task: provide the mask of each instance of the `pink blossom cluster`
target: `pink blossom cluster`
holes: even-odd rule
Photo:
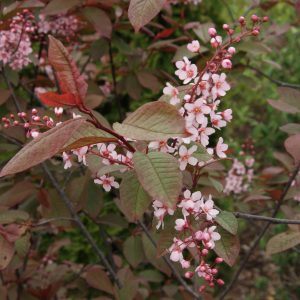
[[[8,65],[15,70],[19,70],[28,65],[32,60],[28,57],[32,52],[32,46],[30,38],[30,34],[34,32],[36,28],[33,22],[34,17],[29,10],[25,9],[20,13],[13,17],[9,25],[9,29],[0,31],[0,61],[4,65]]]
[[[252,157],[246,157],[244,161],[244,163],[241,161],[235,158],[233,162],[232,166],[227,175],[225,179],[225,184],[224,193],[228,195],[232,193],[237,195],[248,191],[254,176],[254,171],[253,166],[256,160]]]
[[[184,86],[177,87],[167,83],[163,93],[168,102],[176,107],[185,120],[186,131],[190,135],[185,138],[176,138],[165,140],[152,141],[148,144],[147,151],[158,151],[171,154],[178,159],[178,164],[181,171],[190,171],[193,177],[193,185],[192,190],[196,188],[198,180],[198,171],[208,162],[202,160],[201,156],[197,155],[199,151],[211,157],[210,161],[226,158],[227,145],[219,135],[216,143],[211,142],[211,136],[218,132],[232,120],[232,109],[219,110],[221,99],[226,95],[230,88],[225,71],[232,68],[232,58],[236,51],[232,44],[237,43],[246,36],[256,36],[259,32],[259,24],[267,20],[252,16],[252,27],[248,30],[244,17],[240,18],[241,33],[237,34],[226,23],[223,27],[227,35],[227,39],[223,43],[223,38],[218,34],[215,28],[211,28],[207,31],[211,38],[210,43],[215,53],[203,69],[199,70],[197,65],[186,57],[176,62],[176,69],[175,74]],[[207,260],[207,256],[221,237],[216,230],[215,219],[219,213],[210,194],[207,198],[202,196],[201,192],[184,189],[175,206],[170,207],[155,198],[153,203],[154,215],[158,222],[157,229],[164,228],[165,216],[179,214],[183,215],[176,218],[174,227],[177,232],[169,249],[171,261],[180,263],[183,269],[187,269],[185,276],[189,279],[196,274],[205,280],[209,286],[220,285],[224,284],[223,280],[217,277],[218,271],[215,264],[222,262],[222,258],[217,258],[211,265]],[[66,169],[72,166],[72,155],[77,157],[78,162],[88,165],[87,155],[91,154],[100,157],[102,164],[106,166],[96,174],[95,183],[101,185],[107,193],[113,188],[119,188],[119,183],[109,174],[116,170],[123,172],[134,167],[132,160],[133,153],[129,151],[118,153],[118,144],[113,143],[109,144],[102,143],[71,150],[71,153],[62,153]],[[187,45],[187,49],[193,53],[200,53],[201,47],[199,41],[195,40]],[[192,251],[196,254],[196,266],[192,267],[190,255]],[[201,285],[200,291],[205,290],[205,285]],[[249,161],[249,166],[254,163]]]
[[[68,39],[74,37],[80,28],[80,22],[76,16],[72,15],[65,15],[61,14],[56,16],[48,17],[44,15],[40,14],[39,17],[39,22],[37,23],[38,29],[38,31],[37,29],[39,35],[46,35],[51,34],[56,36],[60,36],[64,37]]]

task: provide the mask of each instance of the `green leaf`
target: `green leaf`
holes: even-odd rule
[[[158,283],[163,281],[164,280],[164,276],[159,272],[156,270],[144,270],[139,273],[139,276],[146,280],[150,282],[158,282]]]
[[[218,231],[221,236],[221,239],[215,242],[215,246],[214,250],[216,254],[220,257],[224,259],[224,260],[229,266],[233,266],[239,254],[240,248],[240,244],[239,239],[237,235],[233,235],[228,232],[220,227],[218,227]]]
[[[234,235],[238,234],[237,233],[238,227],[238,222],[236,217],[230,212],[225,211],[221,211],[214,220],[224,229],[230,233]]]
[[[178,161],[174,157],[169,154],[158,152],[152,152],[146,155],[140,152],[135,152],[133,158],[135,169],[137,173],[138,178],[143,187],[149,194],[153,199],[158,200],[165,204],[168,207],[172,208],[177,204],[178,197],[181,192],[182,186],[182,174],[179,169],[178,165]]]
[[[221,182],[220,182],[212,177],[210,177],[208,178],[212,185],[218,192],[222,192],[224,188]]]
[[[40,163],[50,158],[59,152],[63,147],[72,137],[80,127],[84,124],[85,120],[81,118],[69,120],[43,133],[39,134],[39,136],[24,146],[5,166],[1,171],[0,177],[17,173],[23,171]]]
[[[125,214],[129,221],[133,221],[140,220],[145,212],[148,208],[150,203],[151,203],[151,199],[149,195],[145,191],[141,185],[135,173],[136,172],[128,172],[124,177],[121,183],[120,188],[120,203],[123,213]]]
[[[188,135],[185,129],[185,120],[179,113],[176,107],[162,101],[155,101],[144,105],[127,117],[122,124],[116,122],[113,126],[116,132],[124,136],[138,140],[145,140],[149,141],[158,140],[166,140],[173,137],[187,137]]]
[[[31,236],[30,233],[27,233],[24,235],[19,239],[15,242],[15,249],[17,254],[22,257],[25,257],[29,250],[31,244],[30,241]]]
[[[213,158],[209,153],[208,155],[206,148],[201,145],[201,144],[194,142],[192,142],[190,146],[195,145],[197,146],[197,150],[193,153],[193,157],[198,158],[196,159],[200,162],[206,162]]]
[[[163,6],[165,1],[163,0],[131,0],[130,3],[128,11],[128,15],[129,19],[135,30],[135,31],[139,31],[141,27],[142,27],[148,23],[159,13]]]
[[[267,256],[285,251],[296,246],[296,245],[300,244],[300,232],[283,232],[272,237],[268,242],[266,248],[266,252]]]
[[[27,212],[19,210],[6,210],[8,211],[4,211],[0,212],[0,224],[6,224],[15,223],[19,221],[25,221],[29,220],[29,215]]]
[[[15,251],[14,246],[13,244],[9,242],[0,235],[0,270],[1,270],[5,269],[10,262],[13,256]]]
[[[134,268],[135,268],[144,260],[144,256],[142,240],[140,236],[131,236],[124,242],[123,247],[123,251],[124,255],[127,260],[132,266]]]

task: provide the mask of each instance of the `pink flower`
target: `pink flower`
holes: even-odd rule
[[[228,147],[228,145],[223,143],[223,139],[224,138],[220,137],[216,146],[216,152],[217,156],[221,158],[225,158],[226,156],[227,155],[223,152],[227,151]]]
[[[163,90],[163,94],[171,96],[170,103],[170,104],[175,105],[179,103],[180,103],[180,101],[179,96],[178,98],[179,93],[178,89],[167,82],[166,85],[167,85]]]
[[[194,156],[193,158],[192,155],[196,150],[197,152],[197,147],[198,146],[194,145],[189,149],[188,149],[183,145],[181,145],[179,149],[179,154],[180,170],[185,170],[187,166],[187,164],[194,166],[196,165],[198,161],[197,160]]]
[[[209,222],[210,221],[216,217],[219,213],[219,211],[215,209],[214,208],[214,203],[212,199],[211,200],[211,195],[210,195],[208,200],[204,202],[203,198],[201,201],[201,205],[200,205],[202,212],[203,212],[206,214],[206,218]]]
[[[208,98],[208,97],[210,94],[210,82],[209,84],[210,75],[209,73],[205,73],[202,77],[201,80],[198,85],[196,91],[198,96],[202,95],[204,98]],[[194,84],[197,84],[199,79],[199,77],[196,77],[194,80]]]
[[[230,122],[232,119],[232,109],[226,109],[225,111],[221,113],[221,114],[225,121]]]
[[[175,262],[181,261],[184,259],[183,256],[182,252],[186,247],[185,243],[181,240],[174,237],[172,246],[169,249],[170,253],[171,251],[170,259]]]
[[[176,225],[175,224],[175,229],[178,231],[182,231],[187,227],[187,223],[186,220],[182,219],[176,219],[175,223]]]
[[[197,206],[197,204],[200,200],[202,196],[200,191],[198,191],[193,193],[192,194],[190,190],[186,190],[183,194],[184,198],[182,200],[177,206],[180,208],[182,208],[182,212],[184,217],[188,216],[189,214],[194,212],[194,211]],[[197,208],[195,212],[198,212]]]
[[[214,85],[212,89],[213,100],[220,96],[225,96],[226,94],[226,92],[230,90],[230,86],[226,81],[226,74],[224,73],[220,74],[222,75],[214,74],[212,76],[212,80],[213,78]]]
[[[164,228],[164,218],[167,214],[172,215],[174,214],[174,210],[164,205],[161,201],[157,200],[155,200],[152,205],[154,209],[154,216],[158,219],[158,223],[156,227],[158,230],[160,227]]]
[[[214,231],[216,228],[216,226],[212,226],[208,228],[205,228],[204,233],[208,237],[205,242],[205,244],[208,248],[213,249],[215,246],[215,241],[222,239],[219,233]]]
[[[67,169],[72,167],[72,165],[70,157],[66,152],[63,152],[62,156],[63,156],[64,165],[64,169]]]
[[[115,178],[113,176],[109,177],[105,175],[102,175],[101,177],[94,179],[94,183],[102,185],[105,191],[108,192],[110,191],[112,187],[117,188],[119,188],[119,183],[115,181]]]
[[[101,156],[104,157],[103,161],[103,164],[110,165],[111,163],[110,159],[111,160],[113,160],[117,159],[117,153],[118,152],[114,151],[116,147],[116,145],[115,144],[111,144],[107,145],[103,143],[99,143],[98,145],[97,143],[97,147]]]
[[[209,135],[215,133],[215,129],[208,127],[207,126],[208,121],[206,117],[205,119],[206,119],[198,130],[198,131],[200,134],[200,141],[203,146],[203,147],[207,147],[209,143]]]
[[[55,115],[58,116],[62,115],[63,113],[63,107],[55,107],[54,110]]]
[[[184,107],[186,108],[188,112],[188,116],[186,119],[191,122],[195,120],[197,121],[197,123],[201,124],[203,123],[205,118],[204,114],[209,114],[211,110],[209,106],[208,106],[204,103],[203,99],[200,98],[193,103],[186,103]]]
[[[77,155],[78,161],[79,162],[83,162],[84,165],[87,165],[86,160],[86,153],[87,153],[89,148],[87,147],[89,146],[85,146],[74,150],[72,150],[73,154]]]
[[[175,73],[179,78],[179,79],[183,80],[183,83],[186,84],[188,83],[197,76],[197,71],[198,73],[197,67],[195,64],[191,64],[191,63],[186,56],[185,58],[184,56],[183,61],[178,61],[176,62],[176,66],[178,69]]]
[[[212,111],[210,115],[211,119],[211,122],[213,126],[214,127],[218,129],[222,128],[220,127],[225,127],[227,123],[223,120],[221,115],[217,114],[216,114],[213,112]]]
[[[192,52],[195,53],[199,52],[200,48],[200,44],[198,40],[193,40],[192,42],[187,45],[187,49]]]

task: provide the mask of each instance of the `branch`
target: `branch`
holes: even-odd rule
[[[272,223],[270,220],[264,225],[259,235],[254,241],[247,254],[240,266],[239,268],[234,275],[231,281],[221,295],[219,299],[223,300],[225,297],[229,292],[237,280],[238,280],[239,276],[245,267],[254,250],[255,250],[263,236],[264,236],[266,232]],[[275,217],[279,210],[285,197],[289,190],[293,182],[297,176],[300,169],[300,161],[299,161],[292,175],[286,185],[281,196],[276,205],[272,214],[271,218],[275,218]]]
[[[268,80],[281,87],[288,87],[298,89],[300,89],[300,85],[298,84],[294,84],[281,81],[273,78],[267,74],[263,72],[255,67],[248,65],[244,65],[243,63],[243,66],[248,68],[254,71],[259,75],[268,79]]]
[[[181,276],[177,269],[173,266],[172,262],[167,258],[163,256],[162,258],[171,270],[174,275],[178,281],[182,284],[186,291],[193,295],[195,299],[201,300],[202,299],[201,296],[192,289]],[[155,248],[157,247],[157,245],[155,241],[152,237],[146,226],[142,221],[138,221],[138,223],[142,228],[148,238]]]
[[[246,213],[238,212],[233,212],[233,213],[237,218],[241,218],[245,219],[252,220],[264,221],[269,222],[273,224],[300,224],[300,220],[286,219],[275,218],[263,216],[255,215]]]
[[[117,86],[116,75],[115,66],[113,58],[112,45],[111,41],[109,40],[108,42],[109,50],[110,64],[111,72],[113,83],[113,91],[115,98],[116,103],[119,115],[119,117],[120,121],[124,119],[124,115],[122,110],[122,106],[121,105],[120,100],[117,94]]]
[[[95,241],[87,229],[84,225],[81,220],[77,214],[75,209],[71,201],[64,191],[61,188],[59,184],[47,166],[46,163],[41,163],[42,168],[48,177],[50,181],[61,197],[63,201],[67,207],[72,217],[77,224],[82,233],[86,239],[90,244],[94,250],[97,255],[103,263],[104,265],[119,288],[123,287],[122,286],[113,268],[109,262],[106,258],[104,254],[98,247]]]

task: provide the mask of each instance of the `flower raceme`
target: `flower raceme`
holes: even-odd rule
[[[175,262],[179,262],[186,271],[185,278],[192,278],[195,274],[205,280],[210,287],[224,284],[223,280],[217,277],[218,271],[215,265],[222,262],[222,258],[218,258],[211,264],[206,258],[221,237],[215,224],[215,219],[219,213],[215,206],[211,195],[204,196],[200,191],[192,191],[197,188],[199,172],[206,162],[212,162],[216,159],[225,159],[228,146],[221,135],[221,129],[226,126],[232,119],[232,111],[229,107],[223,111],[219,109],[221,100],[229,91],[231,87],[225,73],[232,68],[232,57],[237,53],[233,46],[247,36],[256,36],[259,32],[259,26],[265,19],[254,20],[251,28],[247,30],[245,21],[240,21],[241,33],[237,35],[226,23],[223,27],[227,34],[228,38],[223,40],[215,28],[211,28],[207,31],[211,38],[210,43],[215,53],[203,69],[198,69],[197,65],[185,57],[175,63],[176,69],[175,74],[182,83],[183,87],[176,87],[167,82],[163,91],[164,97],[178,112],[184,119],[185,129],[189,135],[162,140],[151,140],[147,145],[145,152],[160,152],[167,153],[175,157],[178,162],[178,167],[181,171],[192,173],[193,185],[191,189],[184,187],[173,207],[157,199],[153,199],[154,216],[157,220],[157,229],[164,229],[165,222],[169,219],[174,220],[172,224],[176,233],[169,248],[170,259]],[[63,153],[64,169],[71,168],[75,156],[78,162],[88,166],[87,155],[94,155],[99,157],[103,165],[107,167],[115,165],[123,172],[134,169],[133,156],[134,150],[129,143],[136,141],[122,137],[115,143],[102,143],[80,147]],[[6,127],[20,125],[26,128],[33,138],[38,132],[38,127],[45,126],[49,128],[59,124],[48,118],[40,118],[35,111],[30,121],[27,116],[19,115],[23,122],[16,124],[13,118],[5,118],[3,121]],[[95,176],[94,182],[102,186],[105,191],[109,192],[113,188],[119,189],[119,184],[109,170],[105,173],[99,171]],[[200,41],[194,40],[187,45],[187,49],[192,53],[198,53],[201,48]],[[198,154],[199,149],[211,159],[204,161]],[[55,113],[58,119],[64,112],[61,108],[55,108]],[[189,253],[190,248],[196,253],[196,257],[192,258]],[[205,285],[200,287],[200,291],[205,290]],[[212,136],[217,143],[212,142]]]

